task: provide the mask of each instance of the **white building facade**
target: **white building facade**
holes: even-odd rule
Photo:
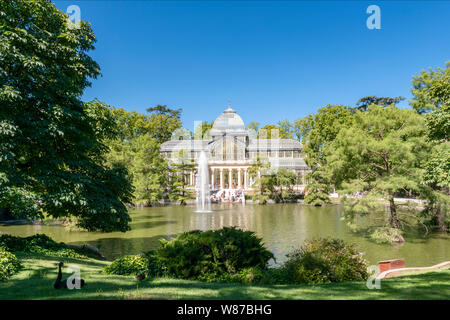
[[[208,134],[201,139],[173,139],[162,144],[159,152],[170,162],[188,161],[194,163],[194,169],[189,174],[189,185],[195,185],[195,177],[197,169],[197,160],[203,150],[207,156],[211,189],[235,189],[252,190],[253,179],[249,174],[249,169],[258,157],[263,161],[267,161],[271,164],[268,171],[283,168],[293,171],[297,177],[297,184],[295,189],[300,191],[304,189],[306,182],[305,176],[309,169],[305,163],[302,151],[302,145],[299,141],[292,139],[278,139],[278,130],[272,130],[270,139],[263,139],[266,133],[260,130],[257,137],[253,130],[247,130],[241,117],[230,107],[218,116]],[[258,175],[265,175],[267,171],[259,172]]]

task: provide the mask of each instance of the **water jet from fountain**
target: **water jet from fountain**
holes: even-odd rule
[[[196,179],[197,199],[197,208],[196,212],[211,212],[210,188],[209,185],[209,173],[208,162],[207,157],[205,151],[201,151],[198,162],[198,171]]]

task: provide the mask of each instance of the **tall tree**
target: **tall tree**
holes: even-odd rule
[[[351,124],[353,111],[350,108],[342,105],[328,105],[319,109],[315,115],[310,115],[302,119],[299,119],[295,122],[297,127],[298,136],[302,136],[303,150],[307,155],[305,161],[312,171],[306,176],[309,182],[306,188],[307,193],[305,197],[305,203],[309,204],[318,205],[324,204],[330,202],[328,194],[333,190],[333,180],[325,174],[325,170],[327,161],[324,150],[335,138],[340,131]]]
[[[256,122],[251,121],[253,122],[248,123],[247,127],[249,130],[253,130],[255,133],[256,135],[259,129],[260,123]]]
[[[450,158],[450,62],[448,62],[445,69],[437,68],[436,70],[422,71],[420,75],[413,78],[413,91],[414,98],[410,101],[415,110],[421,113],[426,113],[425,118],[427,130],[427,137],[432,149],[424,166],[425,169],[423,179],[424,189],[422,193],[424,197],[428,200],[424,213],[428,223],[432,227],[437,227],[442,231],[447,232],[450,228]]]
[[[414,97],[410,102],[414,110],[415,110],[420,114],[426,113],[430,111],[438,109],[440,106],[448,104],[450,92],[449,91],[450,61],[448,61],[445,69],[438,67],[434,69],[436,70],[430,69],[428,71],[422,70],[420,74],[413,77],[412,84],[413,85],[412,92]]]
[[[125,205],[130,200],[131,188],[123,168],[109,168],[105,166],[103,156],[106,149],[99,136],[108,136],[110,128],[102,127],[102,121],[95,120],[96,112],[89,114],[80,98],[85,88],[90,85],[89,79],[97,77],[100,73],[99,66],[87,53],[94,48],[95,36],[89,24],[83,21],[76,25],[68,22],[68,16],[57,9],[49,0],[35,1],[1,1],[0,12],[0,127],[0,173],[1,178],[0,206],[14,208],[13,214],[18,214],[20,206],[10,202],[34,204],[26,209],[28,215],[35,217],[45,212],[54,218],[76,216],[80,226],[90,230],[112,231],[117,230],[123,231],[128,230],[129,217]]]
[[[180,117],[182,109],[180,108],[175,110],[169,108],[165,105],[157,105],[156,107],[148,108],[146,111],[150,113],[150,118],[149,120],[152,126],[152,130],[148,133],[153,137],[160,143],[170,140],[175,130],[181,127],[182,123]]]
[[[277,123],[280,128],[280,133],[281,131],[280,138],[287,139],[292,139],[293,135],[294,128],[294,124],[289,121],[290,120],[284,119],[286,120],[278,121],[278,123]]]
[[[204,121],[201,123],[195,128],[193,136],[194,139],[209,139],[210,137],[209,132],[211,129],[214,123],[215,122],[210,122]]]
[[[367,111],[368,106],[372,104],[378,105],[386,107],[391,105],[395,105],[399,103],[401,101],[405,100],[405,98],[400,96],[395,98],[387,97],[367,96],[358,100],[354,109],[354,110],[363,111]]]
[[[345,211],[346,216],[350,222],[354,222],[357,215],[361,215],[378,210],[383,212],[384,204],[379,202],[380,198],[387,200],[389,209],[389,227],[397,231],[404,220],[398,211],[398,207],[394,200],[395,193],[404,190],[420,190],[421,170],[420,165],[427,151],[426,142],[424,138],[425,130],[423,118],[418,115],[414,111],[391,106],[386,108],[382,106],[371,105],[366,112],[358,112],[354,115],[352,124],[347,128],[343,128],[326,151],[327,157],[327,169],[337,182],[347,204]],[[397,241],[403,241],[398,231],[395,235]],[[359,192],[361,197],[353,196]]]

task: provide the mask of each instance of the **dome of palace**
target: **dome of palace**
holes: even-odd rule
[[[224,111],[217,118],[214,122],[213,126],[210,132],[212,136],[228,133],[234,134],[246,133],[246,129],[244,123],[242,119],[236,112],[236,111],[229,107],[229,108]]]

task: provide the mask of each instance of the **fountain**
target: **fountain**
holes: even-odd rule
[[[198,170],[196,182],[197,196],[197,208],[196,212],[211,212],[210,188],[209,187],[209,173],[208,162],[207,157],[205,151],[201,151],[198,162]]]

